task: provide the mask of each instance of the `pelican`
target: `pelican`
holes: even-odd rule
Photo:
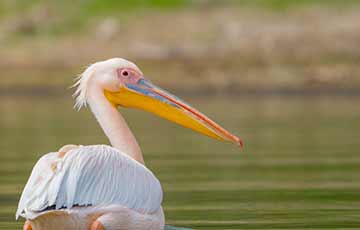
[[[121,106],[141,109],[152,113],[203,134],[222,141],[231,142],[242,146],[242,140],[233,135],[191,106],[168,92],[152,84],[135,64],[122,58],[113,58],[90,65],[80,76],[75,85],[76,91],[74,95],[76,99],[75,107],[79,109],[88,105],[112,145],[93,145],[89,146],[67,145],[57,151],[49,153],[41,157],[34,167],[20,198],[16,215],[16,219],[22,217],[26,219],[23,230],[56,230],[60,229],[87,230],[120,230],[139,229],[163,230],[165,226],[165,219],[162,204],[163,193],[160,182],[150,170],[145,166],[142,152],[135,138],[124,119],[117,109]]]

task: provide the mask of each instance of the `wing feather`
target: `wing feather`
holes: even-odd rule
[[[40,213],[48,208],[53,206],[57,209],[66,208],[70,208],[75,205],[84,206],[90,205],[97,206],[116,204],[124,206],[142,213],[151,213],[155,212],[160,208],[162,200],[162,191],[160,183],[150,170],[144,166],[118,150],[109,146],[101,145],[96,145],[92,146],[83,146],[69,151],[64,157],[60,157],[56,152],[48,153],[41,158],[34,167],[30,177],[25,187],[19,202],[16,217],[21,216],[25,217],[30,216],[34,216],[34,213]]]

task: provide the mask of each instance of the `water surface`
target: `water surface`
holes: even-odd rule
[[[164,207],[168,224],[199,229],[263,229],[360,228],[360,109],[357,98],[331,98],[251,99],[223,97],[208,97],[189,100],[193,105],[244,139],[245,147],[242,151],[233,145],[217,142],[143,112],[126,110],[125,115],[141,145],[144,152],[147,166],[155,173],[162,183],[164,191]],[[0,229],[21,229],[22,221],[16,222],[14,218],[18,199],[31,170],[37,159],[45,153],[56,150],[65,144],[93,144],[108,143],[88,109],[76,113],[72,108],[72,100],[69,96],[35,97],[1,96],[0,101]]]

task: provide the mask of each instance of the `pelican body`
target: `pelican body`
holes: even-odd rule
[[[163,192],[159,181],[153,173],[145,166],[142,152],[134,136],[127,125],[124,119],[118,111],[118,107],[127,107],[145,110],[203,134],[222,141],[232,142],[242,146],[241,140],[183,101],[171,94],[154,85],[144,77],[140,69],[132,62],[119,58],[114,58],[90,65],[80,76],[76,84],[77,89],[75,93],[76,101],[75,106],[79,109],[88,105],[108,138],[112,145],[93,145],[89,146],[67,145],[57,151],[46,154],[36,163],[21,196],[16,214],[16,218],[22,217],[26,219],[24,230],[56,230],[60,229],[79,230],[125,230],[136,229],[163,230],[165,226],[165,219],[162,205]]]

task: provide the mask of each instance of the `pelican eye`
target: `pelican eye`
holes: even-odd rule
[[[121,72],[121,75],[125,77],[127,77],[129,74],[129,72],[125,70]]]

